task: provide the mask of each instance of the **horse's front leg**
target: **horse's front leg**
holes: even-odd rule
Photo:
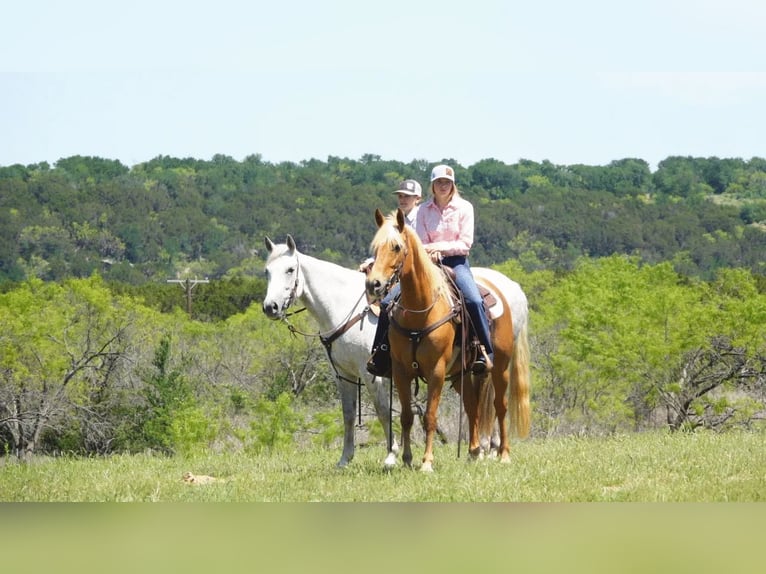
[[[399,398],[401,413],[400,417],[402,429],[402,461],[408,467],[412,467],[411,431],[414,420],[414,415],[412,410],[411,389],[411,382],[405,374],[394,372],[394,380]]]
[[[427,383],[428,387],[426,411],[424,418],[424,423],[426,436],[425,441],[425,449],[421,469],[424,472],[433,472],[433,441],[435,433],[437,429],[437,413],[444,381],[442,368],[442,373],[441,377],[437,376],[432,377]]]
[[[383,427],[388,446],[388,452],[384,463],[384,467],[389,468],[395,467],[399,446],[395,434],[392,432],[390,395],[393,381],[384,378],[374,377],[371,381],[368,377],[368,387],[371,392],[378,419]],[[392,442],[388,444],[389,436]]]
[[[350,463],[354,456],[354,430],[355,416],[357,408],[357,395],[356,386],[346,381],[338,380],[337,384],[341,400],[342,411],[344,424],[344,432],[343,451],[340,459],[337,464],[337,468],[344,468]]]

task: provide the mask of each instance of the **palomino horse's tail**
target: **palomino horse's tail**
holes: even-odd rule
[[[504,377],[509,377],[509,403],[508,410],[511,421],[510,431],[520,438],[524,438],[528,436],[530,428],[530,352],[528,336],[528,327],[525,323],[515,339],[513,353],[510,368],[510,373],[504,373]],[[484,379],[484,382],[480,391],[479,404],[479,431],[483,441],[488,442],[493,433],[496,416],[494,405],[494,389],[490,377]]]
[[[510,400],[509,410],[511,418],[512,427],[518,437],[523,438],[528,436],[530,428],[530,354],[527,323],[525,322],[515,341],[511,369]]]

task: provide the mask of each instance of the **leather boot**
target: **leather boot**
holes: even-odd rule
[[[483,374],[493,368],[493,361],[491,356],[486,351],[484,345],[479,345],[477,351],[477,356],[472,366],[471,370],[472,374],[477,375]]]
[[[366,365],[366,369],[370,374],[381,377],[391,378],[392,374],[391,369],[391,360],[390,349],[387,342],[385,342],[380,344],[377,348],[374,348],[371,356]]]

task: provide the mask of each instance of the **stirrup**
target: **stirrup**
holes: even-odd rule
[[[477,375],[483,374],[492,370],[493,366],[492,360],[487,353],[483,345],[479,345],[477,352],[478,354],[476,359],[472,365],[471,370],[472,374]]]

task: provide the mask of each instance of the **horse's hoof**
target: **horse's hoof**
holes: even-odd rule
[[[420,468],[421,472],[428,473],[432,473],[433,471],[432,463],[430,462],[424,462]]]
[[[384,462],[384,469],[386,470],[390,470],[396,467],[397,462],[397,458],[395,454],[396,453],[390,452],[392,453],[389,453]]]

